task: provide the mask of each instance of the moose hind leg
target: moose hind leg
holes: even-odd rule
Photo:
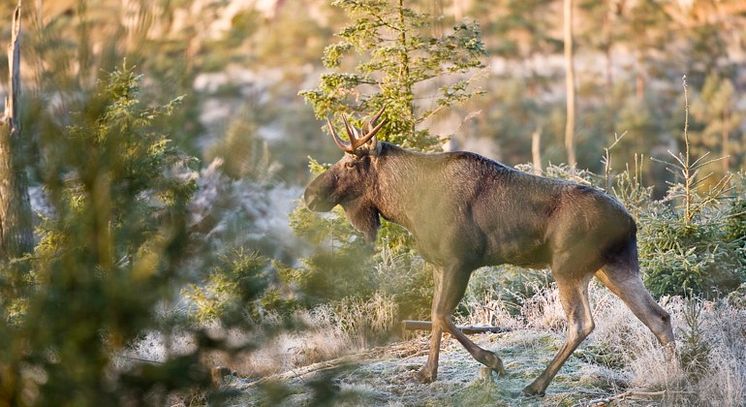
[[[597,278],[626,304],[636,317],[648,327],[657,338],[662,345],[670,349],[669,353],[673,353],[675,345],[674,336],[669,313],[657,304],[643,284],[635,260],[634,264],[615,263],[606,265],[596,273]]]
[[[594,324],[588,299],[587,287],[592,274],[585,277],[571,278],[560,278],[561,273],[555,273],[556,278],[559,289],[560,300],[567,317],[567,326],[566,341],[551,362],[540,375],[529,385],[522,390],[525,395],[543,395],[548,386],[561,367],[577,347],[594,329]]]

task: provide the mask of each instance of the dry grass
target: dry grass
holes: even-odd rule
[[[619,299],[594,282],[589,289],[596,329],[576,353],[589,357],[601,366],[621,371],[623,380],[613,384],[620,393],[628,389],[656,391],[666,390],[658,401],[665,405],[698,405],[743,406],[746,402],[746,308],[730,304],[726,301],[702,301],[677,297],[661,299],[660,303],[671,314],[676,334],[680,365],[667,363],[661,348],[652,334]],[[465,304],[470,314],[466,321],[472,324],[484,324],[547,330],[561,333],[564,329],[565,317],[558,300],[556,288],[550,287],[539,291],[525,301],[519,315],[511,315],[504,311],[505,307],[492,295],[487,295],[485,303],[472,302]],[[698,313],[692,315],[694,309],[698,309]]]
[[[623,405],[651,404],[677,406],[742,406],[746,397],[746,308],[723,301],[715,302],[694,300],[677,297],[661,299],[660,303],[671,314],[676,333],[680,363],[666,363],[663,351],[650,331],[609,291],[594,282],[589,289],[597,328],[577,351],[550,390],[555,392],[552,399],[564,397],[573,388],[580,394],[599,394],[600,400],[618,398],[614,401]],[[350,300],[317,308],[299,316],[311,328],[294,333],[285,333],[231,367],[243,375],[264,376],[362,351],[380,343],[395,326],[396,306],[390,297],[376,296],[368,301]],[[565,319],[555,288],[550,286],[525,299],[519,312],[511,313],[494,292],[485,292],[481,297],[473,296],[463,304],[468,314],[457,322],[472,325],[494,325],[512,328],[510,333],[492,337],[501,344],[497,350],[518,377],[511,381],[497,383],[497,389],[515,384],[523,385],[543,367],[543,361],[560,345]],[[403,379],[402,386],[414,386],[406,372],[414,367],[406,359],[380,362],[391,369],[391,387]],[[453,353],[463,354],[449,363],[463,363],[464,372],[470,374],[477,366],[454,341],[445,340],[444,358]],[[353,372],[346,382],[369,387],[365,373],[358,380]],[[416,341],[423,352],[427,347],[422,338]],[[444,362],[444,379],[449,373],[448,362]],[[520,400],[510,398],[506,399],[509,405]],[[381,395],[378,401],[384,404],[387,398]]]
[[[381,295],[375,295],[367,301],[357,299],[348,299],[331,304],[323,305],[309,311],[299,312],[296,316],[297,324],[303,328],[293,331],[285,331],[264,341],[259,349],[238,355],[212,354],[208,363],[213,366],[225,366],[242,376],[264,377],[322,361],[333,359],[369,348],[381,343],[393,329],[397,312],[396,305],[391,298]]]
[[[746,400],[746,307],[731,301],[701,301],[677,297],[661,299],[660,303],[671,315],[677,337],[677,346],[680,363],[666,363],[663,351],[650,331],[607,289],[593,282],[589,290],[597,328],[573,355],[558,376],[544,399],[531,401],[532,405],[592,405],[599,400],[624,405],[697,406],[704,405],[743,406]],[[514,329],[506,334],[479,335],[474,337],[480,345],[497,351],[508,365],[509,377],[498,381],[493,387],[478,384],[478,365],[457,342],[447,337],[443,344],[441,381],[426,389],[431,393],[426,398],[436,403],[457,396],[482,406],[472,393],[477,390],[485,392],[483,406],[492,404],[519,405],[528,401],[515,394],[543,368],[560,345],[565,327],[565,318],[554,286],[526,291],[536,293],[523,300],[521,308],[507,307],[494,292],[486,290],[480,295],[471,295],[463,304],[466,315],[457,322],[472,325],[495,325]],[[396,306],[392,298],[379,295],[367,301],[352,299],[314,309],[297,316],[309,328],[295,332],[282,334],[258,350],[224,364],[244,376],[263,377],[282,372],[289,374],[302,371],[299,367],[360,352],[382,343],[395,326]],[[362,363],[338,378],[340,385],[351,386],[369,396],[372,404],[387,405],[418,400],[424,388],[413,379],[413,373],[424,361],[427,342],[424,332],[418,339],[384,347],[390,350],[404,345],[408,350],[402,356],[392,352]],[[239,379],[237,383],[250,383],[255,379]],[[439,394],[439,386],[453,394]],[[257,395],[246,390],[248,399]]]

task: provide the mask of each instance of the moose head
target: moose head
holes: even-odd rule
[[[362,129],[358,129],[351,125],[347,117],[343,115],[343,119],[349,142],[342,140],[338,135],[331,122],[327,118],[327,125],[330,133],[336,145],[346,154],[326,171],[315,178],[307,187],[304,194],[304,201],[309,209],[319,212],[325,212],[329,211],[338,204],[343,207],[350,222],[365,235],[367,240],[374,241],[380,223],[379,214],[370,198],[371,192],[375,191],[376,171],[375,161],[381,150],[381,144],[376,140],[375,136],[385,124],[385,120],[379,120],[384,112],[383,108],[364,124]]]

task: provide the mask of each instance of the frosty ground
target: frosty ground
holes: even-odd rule
[[[624,374],[593,362],[604,356],[594,353],[593,346],[585,346],[576,351],[553,381],[544,397],[525,397],[520,391],[537,376],[550,361],[562,343],[562,335],[538,330],[522,330],[497,334],[487,333],[470,336],[480,346],[497,352],[502,357],[508,372],[506,377],[499,377],[482,368],[455,339],[446,334],[442,347],[438,380],[430,384],[420,384],[414,375],[427,359],[428,339],[422,337],[389,345],[335,360],[324,362],[276,376],[298,392],[285,399],[284,405],[295,405],[307,403],[313,395],[305,385],[322,377],[333,377],[334,389],[343,400],[342,404],[382,406],[397,405],[438,406],[447,405],[564,406],[600,404],[605,399],[628,391],[629,382]],[[263,378],[260,382],[238,377],[228,377],[226,385],[244,393],[234,400],[235,405],[260,405],[266,401],[265,394],[257,389],[269,381]],[[631,394],[622,401],[627,405],[636,403],[647,404],[664,401],[665,394],[644,396]]]
[[[707,301],[674,297],[661,299],[661,305],[671,314],[677,338],[678,363],[667,363],[663,351],[650,331],[608,290],[592,283],[589,293],[597,327],[567,361],[542,397],[524,397],[520,391],[539,375],[554,356],[564,341],[564,315],[553,287],[537,292],[515,316],[503,311],[498,303],[480,303],[483,309],[490,309],[489,325],[508,328],[509,332],[476,334],[470,336],[479,346],[497,353],[506,365],[507,377],[497,377],[481,367],[453,337],[444,334],[437,382],[420,384],[414,376],[425,362],[429,346],[428,333],[408,333],[400,340],[381,346],[360,343],[359,336],[344,332],[333,323],[340,315],[315,314],[316,330],[277,338],[272,345],[231,369],[245,371],[225,376],[222,388],[235,392],[227,405],[306,405],[320,401],[327,405],[418,406],[488,406],[587,406],[592,405],[743,406],[746,399],[746,307],[743,301],[746,286],[723,300]],[[380,318],[390,320],[383,301],[347,316],[352,319],[371,318],[377,309]],[[483,320],[460,320],[460,324],[485,325]],[[480,315],[475,304],[468,304],[472,318]]]

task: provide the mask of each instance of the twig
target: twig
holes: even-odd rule
[[[488,333],[502,333],[511,331],[511,329],[502,327],[490,326],[457,326],[458,329],[465,334]],[[432,321],[427,321],[405,320],[401,322],[403,330],[425,330],[427,331],[432,330]]]
[[[162,361],[132,356],[124,355],[116,355],[115,358],[125,359],[134,361],[147,363],[152,364],[161,365],[165,363]]]
[[[630,398],[648,399],[648,398],[665,396],[667,394],[690,394],[693,392],[667,390],[655,391],[647,391],[631,390],[619,394],[604,398],[600,398],[591,400],[587,403],[587,406],[603,406],[617,400],[621,401]]]

